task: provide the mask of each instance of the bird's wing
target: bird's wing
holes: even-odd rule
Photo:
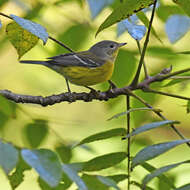
[[[50,59],[47,62],[54,65],[66,67],[69,66],[74,66],[91,67],[98,67],[104,64],[105,62],[105,61],[99,58],[90,52],[84,51],[86,52],[72,53],[63,54],[56,56],[47,58]]]

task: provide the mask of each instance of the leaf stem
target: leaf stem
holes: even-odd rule
[[[150,20],[148,29],[146,37],[142,51],[142,52],[139,63],[136,74],[131,84],[129,84],[131,85],[129,86],[136,87],[139,79],[141,68],[143,64],[144,59],[147,47],[149,40],[150,33],[153,21],[154,15],[155,13],[157,0],[155,0],[153,6],[153,8]]]
[[[130,174],[131,170],[130,165],[130,138],[128,138],[127,141],[127,153],[128,161],[127,165],[128,177],[128,190],[130,190],[130,184],[131,186],[130,179]],[[127,115],[126,113],[127,123],[127,136],[130,132],[130,113],[128,113]],[[127,94],[126,99],[127,113],[130,109],[130,96],[128,95]]]

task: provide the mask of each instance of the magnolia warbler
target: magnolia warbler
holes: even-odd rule
[[[47,58],[47,61],[43,61],[23,60],[19,62],[21,63],[36,64],[40,64],[48,67],[59,73],[65,77],[67,83],[68,91],[70,92],[68,81],[76,85],[84,86],[93,90],[89,86],[93,85],[107,81],[111,78],[113,72],[115,59],[118,53],[118,49],[122,46],[126,45],[126,43],[118,43],[113,41],[105,40],[99,42],[92,46],[89,50],[75,53],[69,53],[63,54],[56,56]]]

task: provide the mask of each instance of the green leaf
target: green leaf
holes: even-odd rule
[[[12,146],[11,144],[2,142],[1,140],[0,143],[0,165],[3,169],[6,174],[7,174],[15,168],[18,161],[18,153],[17,149]]]
[[[114,166],[122,161],[127,158],[127,154],[124,152],[114,152],[116,153],[111,153],[100,156],[92,159],[88,161],[83,163],[84,165],[83,164],[83,169],[81,170],[86,171],[97,171],[108,168]]]
[[[159,58],[172,60],[170,59],[176,59],[176,54],[172,49],[167,47],[151,46],[152,47],[148,47],[147,51],[150,56],[153,56]]]
[[[37,43],[39,38],[37,37],[33,34],[24,29],[15,22],[11,22],[13,23],[9,23],[6,27],[6,33],[8,38],[12,44],[16,49],[19,56],[19,59],[27,52],[34,47]]]
[[[73,162],[75,163],[66,164],[68,165],[74,170],[77,172],[81,172],[83,170],[83,166],[85,162]]]
[[[128,175],[124,174],[118,174],[116,175],[105,176],[112,179],[117,183],[118,183],[128,178]]]
[[[190,15],[190,0],[173,0],[173,2],[174,2],[180,6],[185,12],[189,17]]]
[[[181,123],[177,121],[165,120],[164,121],[160,121],[146,124],[133,130],[130,134],[129,134],[124,138],[128,138],[132,136],[136,135],[140,133],[145,132],[152,129],[157,129],[155,128],[161,127],[168,124],[177,124]]]
[[[141,11],[140,10],[137,14],[138,17],[147,28],[149,27],[149,21],[145,13]],[[154,36],[157,40],[158,39],[159,42],[163,43],[160,38],[156,32],[156,31],[152,25],[151,30],[151,32]]]
[[[12,188],[15,189],[24,181],[24,173],[27,169],[28,170],[32,168],[28,166],[21,157],[19,154],[19,161],[14,172],[9,175],[8,174],[9,181],[11,185]]]
[[[119,188],[114,180],[108,177],[104,176],[97,175],[97,179],[101,182],[109,187],[112,187],[117,190],[120,190],[120,188]]]
[[[82,179],[81,179],[73,168],[66,164],[64,164],[63,163],[62,168],[64,172],[72,181],[76,183],[76,184],[79,188],[81,190],[88,190],[87,186],[86,185]]]
[[[87,41],[89,38],[89,36],[92,32],[92,28],[84,24],[75,24],[70,27],[65,31],[58,36],[58,40],[62,41],[62,42],[75,51],[79,51]],[[54,54],[60,54],[65,53],[68,51],[62,48],[64,47],[62,47],[57,45],[55,49],[56,50],[51,53]]]
[[[18,24],[24,29],[28,31],[32,34],[36,36],[38,38],[42,39],[45,45],[45,42],[46,44],[48,38],[48,34],[45,28],[39,24],[23,18],[17,16],[13,14],[11,14],[10,17]]]
[[[189,163],[190,163],[190,160],[186,161],[185,161],[174,164],[172,164],[159,168],[155,170],[151,173],[145,176],[145,178],[144,178],[142,183],[143,183],[144,186],[154,178],[159,176],[168,171],[182,164]]]
[[[38,183],[41,189],[42,190],[66,190],[66,187],[65,189],[64,184],[59,184],[59,185],[55,187],[51,187],[44,181],[39,177],[38,179]]]
[[[182,83],[183,82],[188,80],[190,80],[186,78],[182,79],[183,78],[179,79],[181,78],[177,79],[173,79],[162,87],[167,87],[172,86],[176,84]]]
[[[40,145],[47,135],[48,133],[48,124],[46,120],[43,120],[37,119],[32,122],[34,123],[30,123],[24,126],[24,133],[26,137],[26,139],[29,144],[32,148],[36,148]]]
[[[4,4],[8,2],[8,0],[1,0],[0,3],[0,7]]]
[[[136,181],[132,181],[131,184],[137,187],[139,187],[139,189],[143,189],[143,188],[142,184],[141,184]],[[150,187],[146,186],[146,190],[156,190]]]
[[[190,139],[186,139],[184,140],[179,140],[168,142],[157,144],[152,145],[145,148],[138,152],[134,158],[133,157],[132,164],[132,168],[133,168],[138,165],[144,163],[146,161],[156,157],[177,146],[181,144],[186,143],[190,141]]]
[[[135,56],[136,56],[133,52],[127,51],[123,49],[122,48],[119,52],[115,62],[115,67],[112,78],[110,79],[113,80],[115,82],[118,87],[122,87],[129,83],[132,78],[134,75],[136,70],[137,60]],[[127,60],[126,58],[127,56]]]
[[[186,110],[188,114],[190,111],[190,101],[188,99],[187,104]]]
[[[7,122],[9,121],[10,117],[9,117],[2,112],[0,110],[0,119],[1,117],[0,122],[0,131],[3,130],[6,125]]]
[[[72,156],[72,154],[71,147],[62,143],[58,145],[56,145],[55,149],[61,159],[63,163],[67,163],[71,160]]]
[[[10,117],[15,118],[16,116],[16,110],[17,106],[16,103],[14,103],[8,100],[2,96],[0,94],[0,112],[1,112]]]
[[[168,185],[169,188],[175,188],[173,181],[170,181],[172,180],[163,174],[157,177],[161,180],[159,181],[161,181]],[[151,173],[152,172],[157,169],[158,168],[156,168],[148,163],[145,162],[141,164],[142,167]]]
[[[83,174],[82,177],[83,180],[86,184],[89,190],[108,190],[108,187],[104,184],[99,181],[96,176],[97,175],[91,175]]]
[[[61,179],[62,171],[62,167],[60,162],[56,154],[50,150],[46,149],[31,150],[27,149],[23,149],[21,152],[23,159],[33,168],[37,171],[40,176],[50,187],[54,187],[58,185]]]
[[[176,190],[189,190],[190,188],[190,183],[188,184],[186,184],[180,187],[175,189]]]
[[[115,128],[117,129],[113,129],[105,131],[89,136],[81,141],[77,144],[74,146],[76,146],[92,142],[100,140],[102,140],[110,138],[117,136],[121,136],[126,134],[126,129],[124,128]]]
[[[164,22],[166,22],[167,19],[172,15],[179,14],[183,14],[181,15],[185,14],[183,10],[178,6],[174,5],[176,6],[170,5],[164,5],[160,4],[162,5],[158,7],[156,12],[157,12],[158,17]]]
[[[184,51],[182,52],[177,52],[177,54],[190,54],[190,51]]]
[[[127,18],[133,14],[153,4],[154,2],[154,0],[127,0],[123,3],[121,3],[121,5],[114,10],[106,19],[100,26],[97,32],[96,31],[96,35],[101,31],[118,22]]]

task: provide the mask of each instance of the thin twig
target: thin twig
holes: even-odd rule
[[[153,6],[153,8],[150,20],[148,29],[146,37],[142,51],[142,52],[139,63],[136,74],[130,86],[134,87],[135,86],[137,85],[139,79],[141,68],[143,64],[144,59],[147,47],[149,40],[150,33],[152,25],[155,12],[157,0],[155,0]]]
[[[143,66],[145,75],[145,79],[147,79],[149,77],[148,74],[146,65],[144,61],[143,62]],[[142,53],[140,44],[139,40],[136,40],[138,48],[138,49],[141,56],[141,52]]]
[[[1,15],[10,19],[13,20],[11,17],[5,14],[0,12],[0,16]]]
[[[186,100],[190,100],[190,97],[180,96],[181,95],[172,94],[160,91],[154,90],[149,88],[144,90],[147,92],[154,93],[167,96],[176,98]]]
[[[69,51],[73,53],[75,52],[70,48],[61,42],[50,36],[48,38],[60,45]]]
[[[188,79],[186,80],[190,79],[190,76],[174,76],[169,78],[174,79]]]
[[[184,69],[171,73],[164,75],[157,76],[157,81],[163,81],[163,80],[171,78],[173,76],[175,76],[186,72],[190,71],[190,68],[185,68],[187,69]]]
[[[127,152],[128,162],[127,166],[128,176],[128,190],[130,190],[130,184],[131,186],[130,181],[130,174],[131,170],[130,163],[130,138],[128,138],[127,141]],[[128,114],[126,114],[127,122],[127,136],[130,132],[130,113]],[[128,94],[126,97],[126,101],[127,113],[130,109],[130,97]]]

